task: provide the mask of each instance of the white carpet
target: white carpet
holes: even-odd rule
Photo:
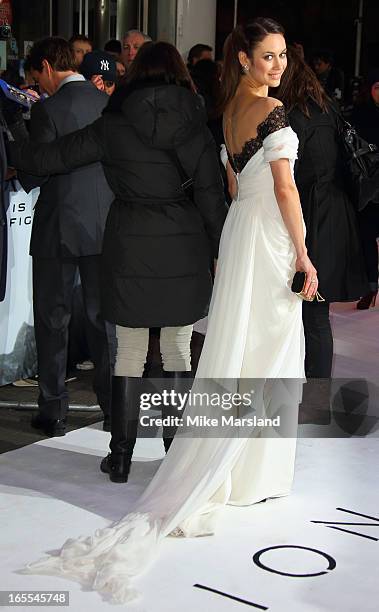
[[[226,508],[216,536],[189,540],[167,539],[157,562],[138,581],[138,587],[143,596],[137,603],[119,607],[142,612],[178,611],[191,612],[196,609],[218,612],[259,608],[195,587],[197,583],[277,612],[352,612],[376,610],[379,592],[377,578],[379,541],[333,529],[310,521],[334,521],[370,523],[366,526],[340,526],[379,539],[378,442],[376,438],[355,439],[304,439],[299,441],[295,484],[292,496],[244,508]],[[59,548],[67,538],[90,533],[123,515],[157,468],[162,452],[161,440],[139,440],[130,481],[127,485],[112,484],[97,468],[107,448],[108,435],[93,426],[69,433],[64,439],[48,440],[3,455],[0,464],[0,518],[2,529],[0,560],[1,583],[4,590],[70,590],[70,611],[116,609],[95,593],[82,591],[79,585],[60,578],[22,575],[16,573],[25,563],[37,559],[49,550]],[[316,577],[282,576],[257,567],[251,559],[260,549],[288,545],[312,548],[332,556],[336,562],[336,568]],[[289,573],[317,573],[326,569],[328,561],[318,553],[307,550],[282,548],[262,553],[261,562],[276,570]],[[374,517],[375,521],[337,510],[338,507]]]
[[[1,535],[0,564],[1,590],[70,590],[70,612],[128,609],[132,612],[193,612],[200,609],[209,612],[235,612],[246,609],[267,609],[274,612],[373,612],[378,610],[379,507],[378,446],[378,428],[375,416],[378,410],[379,309],[362,312],[353,311],[352,305],[338,305],[333,311],[336,356],[333,375],[351,380],[343,393],[351,393],[351,381],[366,376],[369,380],[365,388],[358,380],[356,392],[362,400],[362,410],[353,432],[347,429],[337,413],[333,413],[334,424],[345,439],[300,439],[298,446],[296,477],[292,496],[245,508],[226,508],[216,536],[189,540],[166,539],[159,559],[138,581],[137,588],[144,596],[134,604],[114,607],[96,593],[83,591],[78,584],[55,577],[19,575],[16,571],[50,550],[59,548],[67,538],[88,534],[125,514],[133,501],[153,475],[164,452],[160,439],[138,440],[130,480],[126,485],[112,484],[99,470],[100,459],[106,454],[110,435],[101,431],[98,425],[69,433],[63,438],[43,441],[0,456],[0,513]],[[302,548],[273,548],[260,556],[260,561],[271,569],[289,574],[313,574],[325,571],[323,575],[308,577],[283,576],[255,565],[252,556],[264,549],[278,546],[306,547]],[[366,525],[339,525],[356,533],[347,533],[312,521],[362,523]],[[329,555],[337,565],[327,571],[328,559],[322,555]],[[344,512],[336,508],[371,516],[376,520]],[[224,594],[197,588],[196,583]],[[338,392],[333,405],[338,408]],[[30,610],[20,605],[19,610]]]

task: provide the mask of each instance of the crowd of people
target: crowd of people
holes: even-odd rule
[[[75,345],[75,336],[82,336],[82,358],[91,358],[94,365],[95,390],[105,417],[104,428],[110,429],[110,375],[115,359],[115,334],[111,315],[104,324],[97,271],[86,272],[84,267],[91,262],[96,268],[101,255],[105,225],[115,188],[110,189],[98,164],[62,177],[46,179],[19,172],[18,179],[26,191],[39,186],[41,191],[33,225],[31,248],[33,263],[35,328],[39,366],[39,414],[33,423],[42,425],[46,434],[64,434],[68,402],[65,380],[72,363],[67,367],[67,345]],[[315,51],[308,65],[302,46],[297,44],[289,50],[290,61],[279,88],[271,93],[285,104],[291,126],[299,138],[299,159],[295,166],[295,174],[307,230],[307,248],[318,270],[324,301],[304,302],[303,317],[307,350],[306,357],[306,376],[329,378],[332,370],[333,341],[329,318],[329,304],[336,301],[358,301],[357,308],[362,309],[374,305],[378,287],[378,206],[372,201],[357,217],[354,205],[344,185],[338,130],[339,104],[343,101],[344,87],[343,74],[334,66],[332,54],[327,51]],[[120,110],[126,85],[133,72],[132,66],[140,48],[152,39],[136,29],[125,33],[123,40],[109,40],[102,50],[94,50],[91,41],[85,35],[75,35],[68,41],[57,38],[46,39],[34,45],[23,66],[23,76],[10,68],[3,76],[15,85],[50,97],[33,106],[30,119],[25,122],[19,110],[4,108],[4,113],[18,138],[27,136],[33,142],[48,142],[91,123],[105,112]],[[214,60],[212,46],[197,43],[188,53],[186,78],[201,100],[206,112],[207,125],[218,148],[224,144],[223,120],[220,105],[222,63]],[[367,140],[377,145],[379,73],[373,70],[368,79],[369,96],[354,111],[353,121]],[[70,322],[78,287],[78,271],[82,282],[80,293],[85,332]],[[233,180],[220,160],[220,171],[224,181],[224,194],[228,204],[232,202]],[[176,309],[175,290],[165,292],[171,309]],[[148,254],[153,241],[150,237],[143,251]],[[153,316],[145,327],[155,327]],[[206,307],[200,307],[199,315],[206,313]],[[63,112],[69,105],[73,113]],[[186,357],[186,370],[191,369]]]
[[[55,36],[35,43],[25,62],[25,86],[37,85],[42,99],[33,105],[28,123],[12,106],[3,111],[15,141],[8,146],[9,161],[25,191],[40,187],[32,228],[34,322],[39,368],[39,410],[32,424],[49,436],[65,435],[69,399],[65,383],[70,318],[76,275],[81,277],[87,339],[94,366],[94,389],[104,416],[104,429],[111,432],[110,452],[99,468],[114,482],[127,483],[138,430],[140,389],[145,372],[150,328],[159,328],[163,373],[169,386],[177,389],[192,375],[190,342],[194,323],[209,314],[208,328],[196,379],[227,378],[281,381],[280,401],[297,420],[299,389],[290,382],[304,378],[331,379],[333,344],[329,315],[330,303],[358,301],[359,309],[375,303],[378,267],[376,240],[378,226],[376,194],[358,219],[354,201],[346,185],[339,120],[344,84],[329,55],[319,52],[311,69],[298,46],[287,49],[283,27],[271,19],[259,18],[249,25],[236,27],[226,41],[222,66],[214,60],[211,46],[200,44],[189,50],[187,67],[174,45],[152,41],[146,34],[131,29],[122,41],[110,40],[100,52],[83,35],[67,40]],[[211,532],[210,506],[223,504],[246,505],[289,493],[293,476],[295,435],[280,439],[276,437],[178,439],[171,428],[162,430],[167,457],[131,515],[87,540],[69,541],[60,555],[33,566],[31,571],[72,575],[123,602],[130,597],[129,579],[140,571],[160,538],[167,535],[203,535]],[[378,129],[379,73],[369,77],[370,96],[353,119],[370,142]],[[276,386],[266,387],[264,402],[276,402]],[[297,273],[303,279],[300,288],[291,291],[292,280]]]
[[[163,239],[149,234],[146,218],[138,231],[149,236],[140,242],[141,252],[134,263],[127,246],[120,242],[118,251],[110,228],[116,215],[114,199],[124,201],[126,197],[154,201],[151,220],[157,228],[155,195],[162,176],[153,174],[158,162],[142,170],[151,177],[152,192],[135,182],[141,163],[131,159],[139,149],[135,142],[128,156],[126,144],[119,143],[117,176],[125,160],[125,176],[133,167],[134,184],[109,176],[111,161],[104,162],[104,150],[99,148],[94,160],[83,168],[47,178],[19,170],[17,177],[26,192],[37,186],[41,189],[34,219],[30,252],[33,258],[33,294],[35,329],[39,368],[39,412],[32,422],[48,435],[64,435],[68,405],[66,385],[68,348],[73,299],[80,274],[85,330],[85,350],[94,363],[94,388],[104,415],[104,430],[110,430],[112,372],[133,357],[132,376],[141,376],[145,368],[148,334],[134,331],[128,338],[119,325],[132,328],[174,328],[176,323],[189,325],[185,333],[182,329],[180,351],[165,369],[170,372],[191,371],[189,345],[193,322],[206,314],[210,296],[212,277],[209,273],[209,261],[217,256],[213,224],[217,225],[217,243],[227,209],[221,206],[216,216],[203,205],[201,223],[212,238],[212,248],[199,247],[205,237],[183,247],[183,238],[175,240],[164,257],[153,241]],[[333,341],[329,318],[329,304],[338,301],[358,301],[357,308],[362,309],[374,305],[378,288],[378,208],[374,200],[357,216],[353,200],[345,187],[338,128],[339,103],[343,102],[344,86],[343,74],[334,66],[331,52],[315,51],[308,65],[301,45],[297,44],[288,50],[289,63],[278,88],[272,88],[272,96],[283,102],[291,126],[300,141],[295,173],[306,229],[307,250],[317,271],[324,301],[303,302],[303,315],[306,349],[305,364],[306,376],[313,378],[330,378],[332,370]],[[129,30],[122,40],[109,40],[102,50],[94,50],[91,42],[85,35],[75,35],[68,41],[55,37],[35,43],[24,63],[24,76],[9,69],[3,76],[16,85],[42,96],[26,121],[20,110],[5,105],[3,111],[16,139],[26,136],[34,144],[53,141],[95,121],[121,112],[133,81],[133,65],[141,47],[146,54],[151,37],[137,30]],[[212,46],[197,43],[188,53],[187,70],[171,58],[170,69],[164,77],[159,65],[138,81],[182,82],[197,95],[206,114],[206,122],[218,149],[226,142],[221,109],[222,63],[214,60]],[[352,120],[366,139],[377,144],[379,73],[373,70],[368,79],[369,94],[365,102],[356,107]],[[184,247],[183,260],[175,275],[191,278],[191,298],[178,282],[165,285],[164,298],[157,304],[145,275],[147,269],[156,280],[175,274],[167,262]],[[163,151],[168,145],[168,135],[176,123],[162,131],[162,143],[156,125],[150,137],[142,112],[147,92],[143,87],[138,114],[134,121],[132,133],[138,132],[140,140],[155,138]],[[223,178],[225,200],[229,205],[233,198],[234,168],[219,159],[219,172]],[[161,347],[164,365],[166,351],[172,355],[179,350],[179,337],[161,330]],[[176,157],[171,159],[172,172],[192,177],[195,167],[187,167]],[[181,213],[169,232],[181,236],[183,224],[189,232],[192,222]],[[198,258],[194,277],[194,261],[186,261],[187,254],[203,250],[202,265]],[[101,298],[101,269],[107,261],[105,297]],[[128,255],[123,271],[111,272],[116,260],[119,269],[125,251]],[[137,231],[134,219],[128,217],[122,222]],[[117,214],[118,225],[125,212],[122,206]],[[142,345],[138,359],[133,348]],[[165,316],[158,316],[164,302]],[[163,47],[160,52],[169,56],[169,51]],[[115,129],[113,143],[118,142]],[[171,185],[174,179],[164,178]],[[181,316],[182,307],[188,314]],[[98,143],[99,135],[92,138]]]

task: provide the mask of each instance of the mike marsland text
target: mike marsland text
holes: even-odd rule
[[[255,416],[243,418],[238,418],[231,415],[222,415],[217,418],[202,415],[188,416],[184,415],[183,417],[175,416],[168,416],[164,418],[146,415],[140,417],[140,422],[143,427],[218,427],[222,426],[229,427],[280,427],[281,416],[277,416],[273,418],[265,418]]]

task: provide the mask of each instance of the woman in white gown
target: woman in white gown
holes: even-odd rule
[[[301,299],[290,289],[295,270],[306,272],[306,293],[310,297],[317,292],[317,273],[307,255],[304,239],[304,228],[299,199],[292,172],[297,153],[297,138],[288,124],[283,106],[276,100],[267,97],[269,87],[277,87],[286,65],[286,49],[282,28],[272,20],[260,18],[245,28],[236,28],[226,42],[223,80],[224,126],[228,153],[223,153],[234,198],[223,231],[207,334],[197,372],[197,379],[258,379],[256,388],[261,390],[265,411],[280,395],[280,401],[291,413],[292,424],[297,424],[297,410],[304,363],[304,348]],[[156,554],[158,543],[167,535],[198,536],[212,533],[215,511],[226,504],[243,505],[253,504],[269,497],[278,497],[289,493],[293,477],[295,453],[295,438],[261,434],[248,438],[175,438],[165,459],[132,511],[118,522],[87,537],[67,541],[58,554],[29,565],[25,572],[53,574],[70,577],[99,592],[111,593],[115,602],[128,601],[136,595],[131,583],[133,577],[145,569],[147,562]],[[195,410],[189,405],[186,415]]]

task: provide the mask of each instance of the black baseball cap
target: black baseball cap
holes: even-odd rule
[[[95,75],[101,75],[104,80],[115,82],[117,79],[117,71],[115,58],[111,55],[103,51],[95,51],[86,53],[80,67],[80,71],[86,79],[91,79]]]

